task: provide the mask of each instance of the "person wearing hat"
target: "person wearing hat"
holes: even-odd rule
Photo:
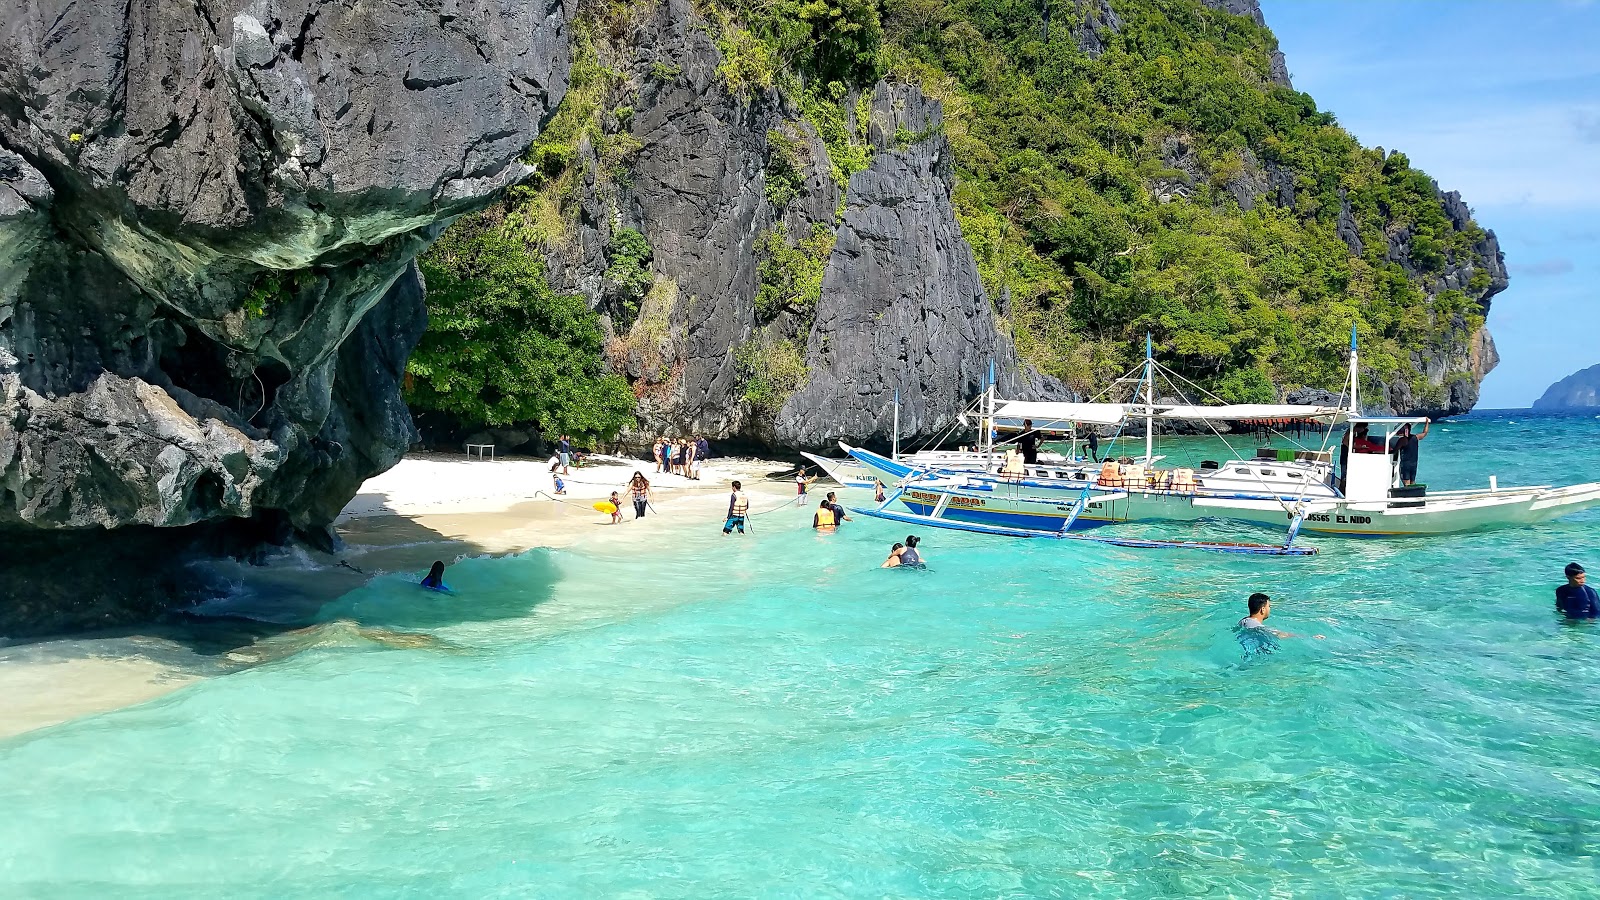
[[[1600,618],[1600,593],[1586,584],[1586,574],[1584,569],[1578,562],[1571,562],[1565,568],[1566,584],[1559,586],[1555,589],[1557,610],[1569,618]]]

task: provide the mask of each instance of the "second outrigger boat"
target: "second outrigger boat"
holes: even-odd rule
[[[1143,403],[996,403],[992,383],[985,396],[982,416],[983,462],[971,464],[926,464],[841,445],[864,473],[896,488],[889,502],[857,512],[927,525],[1026,536],[1063,536],[1075,529],[1125,522],[1226,520],[1287,529],[1286,552],[1300,531],[1346,536],[1429,535],[1544,522],[1600,504],[1600,481],[1568,486],[1499,487],[1493,480],[1487,489],[1436,491],[1401,484],[1395,442],[1404,427],[1425,422],[1423,418],[1362,416],[1358,405],[1358,353],[1352,333],[1348,404],[1340,406],[1270,405],[1201,405],[1156,403],[1154,383],[1160,368],[1147,346],[1142,383]],[[1329,430],[1347,422],[1336,467],[1330,450],[1260,451],[1256,458],[1161,469],[1151,442],[1157,420],[1181,420],[1204,422],[1309,423]],[[994,430],[1019,428],[1024,414],[1045,431],[1062,433],[1080,424],[1107,425],[1142,419],[1145,425],[1144,458],[1096,464],[1072,458],[1056,464],[1023,465],[1014,453],[1003,462],[994,452]],[[898,501],[906,513],[888,509]]]

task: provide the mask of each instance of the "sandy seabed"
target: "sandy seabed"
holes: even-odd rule
[[[741,480],[756,512],[794,501],[793,464],[748,458],[717,458],[702,464],[698,481],[654,471],[654,463],[614,457],[595,457],[563,478],[568,493],[557,497],[548,461],[518,458],[485,461],[447,454],[415,454],[365,483],[334,524],[346,546],[333,555],[292,548],[257,566],[226,562],[207,565],[209,577],[234,585],[230,597],[207,605],[205,613],[224,619],[305,623],[323,604],[384,573],[423,573],[436,558],[450,564],[468,557],[515,553],[539,547],[569,547],[592,541],[645,542],[673,529],[715,527],[724,517],[731,480]],[[254,639],[274,648],[273,629],[242,627],[216,640],[240,645],[226,654],[190,646],[170,628],[156,627],[0,646],[0,739],[152,699],[196,680],[270,659],[272,654],[251,652]],[[644,473],[653,486],[652,507],[644,518],[635,520],[626,484],[636,470]],[[624,521],[618,524],[591,506],[614,492],[622,499]]]

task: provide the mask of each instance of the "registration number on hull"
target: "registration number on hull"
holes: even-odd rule
[[[982,507],[987,504],[984,498],[950,495],[948,506],[969,508]],[[944,496],[925,492],[908,490],[905,495],[918,502],[937,504]]]
[[[1305,522],[1318,523],[1330,523],[1364,525],[1372,524],[1371,516],[1319,513],[1317,514],[1308,514],[1305,518]],[[1291,522],[1294,518],[1294,514],[1288,514],[1287,517]]]

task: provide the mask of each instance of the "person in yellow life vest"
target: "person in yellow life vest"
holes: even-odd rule
[[[734,528],[738,529],[739,533],[744,534],[749,507],[749,500],[743,491],[741,481],[732,481],[732,490],[728,512],[723,531],[725,535],[731,533]]]
[[[837,509],[825,498],[820,504],[813,518],[813,528],[819,532],[830,533],[836,531],[838,523],[838,516]]]

